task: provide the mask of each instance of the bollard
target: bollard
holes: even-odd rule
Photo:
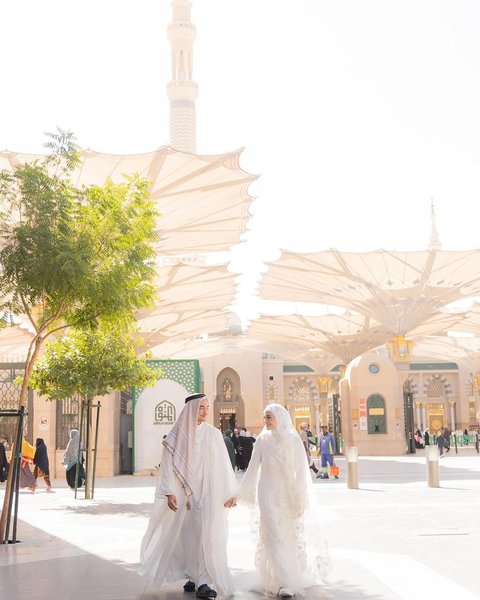
[[[347,471],[347,488],[352,489],[359,489],[358,478],[358,447],[346,447]]]
[[[439,454],[437,446],[428,446],[426,455],[426,459],[427,481],[428,487],[440,487],[439,480]]]

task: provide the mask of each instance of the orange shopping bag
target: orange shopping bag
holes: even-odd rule
[[[338,477],[340,473],[340,470],[338,466],[337,465],[334,465],[330,466],[330,475],[335,476],[333,477]]]

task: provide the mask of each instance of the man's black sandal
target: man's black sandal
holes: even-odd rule
[[[198,589],[196,593],[196,597],[199,598],[204,598],[208,599],[217,597],[217,592],[209,587],[207,584],[202,584]]]
[[[196,587],[195,583],[189,580],[184,584],[183,588],[185,592],[195,592],[196,588]]]

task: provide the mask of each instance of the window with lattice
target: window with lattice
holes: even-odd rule
[[[79,429],[80,421],[80,400],[79,396],[75,396],[57,402],[56,411],[56,449],[65,449],[68,443],[70,435],[70,431],[73,429]]]
[[[16,363],[0,363],[0,410],[11,411],[18,411],[21,386],[16,379],[23,374],[24,370],[24,366]],[[10,449],[14,439],[17,425],[17,416],[4,416],[0,418],[0,439],[6,440],[7,449]],[[23,433],[28,442],[32,442],[33,428],[32,424],[33,408],[33,395],[32,390],[28,390],[28,394],[26,415],[24,417],[24,428]]]
[[[296,384],[294,388],[294,403],[309,403],[311,400],[311,392],[310,387],[306,384]]]
[[[443,397],[445,394],[445,389],[444,385],[442,381],[438,379],[433,379],[428,385],[427,397]]]

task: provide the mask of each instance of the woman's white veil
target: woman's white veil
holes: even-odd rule
[[[278,404],[268,404],[263,413],[270,412],[276,417],[276,427],[272,430],[268,430],[265,425],[257,440],[267,437],[273,442],[268,444],[269,450],[282,466],[278,472],[278,476],[284,478],[291,500],[291,504],[295,517],[299,546],[296,552],[304,566],[301,584],[303,588],[321,584],[326,581],[330,568],[330,562],[327,545],[322,541],[319,514],[321,510],[315,498],[315,492],[303,444],[298,433],[293,426],[290,415],[284,407]],[[249,483],[239,497],[251,505],[256,499],[256,493],[258,486],[258,480]],[[255,534],[258,534],[258,519],[257,502],[252,513]],[[297,593],[303,594],[300,588]],[[298,473],[295,478],[292,473]]]

